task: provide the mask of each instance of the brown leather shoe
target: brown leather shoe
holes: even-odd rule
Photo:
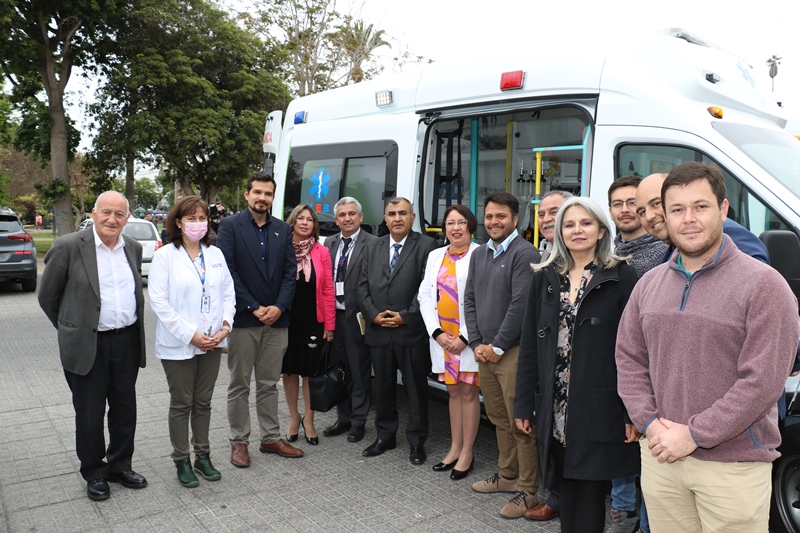
[[[231,449],[231,457],[230,461],[235,467],[242,468],[250,467],[250,460],[248,448],[248,443],[233,443]]]
[[[523,515],[525,519],[533,521],[548,521],[560,515],[558,511],[552,508],[545,502],[525,511]]]
[[[302,450],[291,445],[283,439],[279,439],[278,441],[268,444],[262,442],[260,446],[260,451],[263,453],[274,453],[287,458],[298,458],[303,456],[305,454]]]

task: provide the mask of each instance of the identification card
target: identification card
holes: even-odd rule
[[[344,282],[336,282],[335,285],[336,296],[344,296]]]
[[[201,313],[206,314],[210,313],[210,297],[207,295],[203,295],[201,299]]]

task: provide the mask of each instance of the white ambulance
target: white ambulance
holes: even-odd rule
[[[683,162],[699,161],[717,164],[725,174],[731,217],[757,235],[769,232],[781,244],[770,247],[772,264],[788,278],[797,294],[800,288],[800,142],[784,130],[786,119],[777,105],[754,81],[751,68],[735,57],[680,32],[641,37],[609,50],[583,45],[574,55],[559,45],[551,55],[538,54],[523,40],[507,44],[489,61],[472,61],[459,68],[443,68],[435,63],[410,76],[366,82],[296,99],[288,107],[284,121],[280,111],[269,114],[264,141],[265,158],[278,183],[273,213],[285,216],[298,203],[312,204],[321,219],[323,236],[339,231],[333,222],[333,205],[342,196],[355,196],[363,204],[367,229],[380,234],[385,199],[403,195],[414,202],[418,230],[439,236],[445,207],[455,203],[467,204],[481,222],[475,235],[479,243],[488,239],[482,225],[484,197],[492,191],[510,191],[521,200],[520,232],[537,243],[536,212],[539,196],[556,187],[589,197],[606,206],[608,185],[619,176],[667,172]],[[787,429],[782,458],[776,468],[773,526],[776,531],[800,531],[800,431]]]

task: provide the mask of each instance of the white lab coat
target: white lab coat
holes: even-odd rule
[[[148,291],[151,306],[157,318],[156,335],[156,356],[161,359],[184,360],[204,352],[190,343],[196,332],[208,333],[200,330],[203,323],[201,304],[203,289],[198,271],[185,249],[169,244],[156,251],[150,269],[148,280]],[[232,326],[235,309],[235,293],[233,281],[222,252],[217,247],[201,245],[205,263],[205,293],[210,299],[207,327],[211,327],[211,337],[219,331],[225,321]],[[227,346],[227,337],[218,346]]]
[[[427,329],[429,336],[441,327],[438,314],[438,296],[437,277],[444,258],[447,246],[433,250],[428,257],[424,277],[419,289],[418,298],[421,313]],[[456,274],[459,299],[459,313],[460,333],[465,339],[469,340],[464,313],[464,296],[471,255],[475,249],[479,247],[476,243],[471,243],[470,247],[465,256],[456,262]],[[433,373],[444,373],[444,350],[432,337],[430,341],[430,353]],[[473,350],[468,346],[460,353],[460,372],[478,372],[478,364],[474,356]]]

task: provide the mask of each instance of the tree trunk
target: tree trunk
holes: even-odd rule
[[[52,120],[50,131],[51,166],[53,180],[62,179],[69,187],[70,183],[68,155],[66,117],[63,104],[63,96],[57,87],[49,92],[49,109]],[[56,200],[53,207],[54,215],[54,224],[57,234],[61,236],[75,231],[75,225],[73,219],[71,194],[69,188],[62,197]]]
[[[125,185],[125,195],[128,200],[132,213],[136,207],[135,190],[134,176],[135,178],[134,164],[135,160],[134,153],[130,151],[127,151],[125,157],[126,178]]]

